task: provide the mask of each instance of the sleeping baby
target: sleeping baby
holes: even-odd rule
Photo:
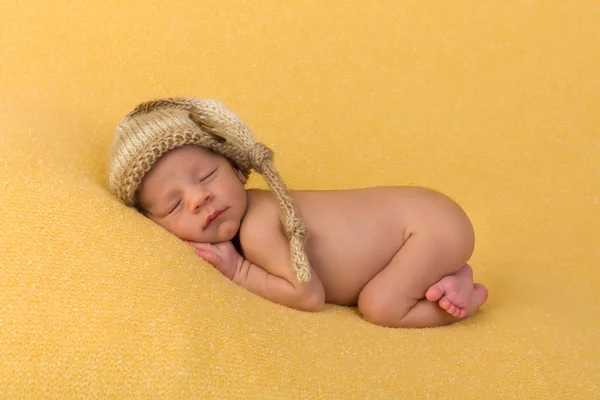
[[[255,142],[247,125],[220,103],[213,100],[186,98],[169,98],[142,103],[127,115],[117,128],[109,166],[109,184],[112,192],[126,205],[137,208],[142,214],[192,246],[198,255],[211,264],[227,278],[248,290],[270,301],[299,310],[321,311],[326,303],[357,307],[364,319],[375,324],[391,327],[429,327],[450,324],[471,316],[487,299],[487,288],[473,281],[473,272],[468,262],[474,247],[474,233],[470,220],[460,206],[446,196],[433,190],[416,187],[380,187],[346,190],[316,191],[289,191],[274,167],[272,151],[262,143]],[[251,169],[261,173],[271,190],[246,189],[245,185]]]

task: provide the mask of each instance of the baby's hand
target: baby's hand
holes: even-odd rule
[[[197,255],[210,263],[219,271],[228,278],[232,280],[239,266],[243,263],[244,259],[237,251],[232,243],[229,241],[213,244],[207,243],[192,242],[188,241],[187,243],[194,247]]]

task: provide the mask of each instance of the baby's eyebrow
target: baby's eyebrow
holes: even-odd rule
[[[164,192],[163,191],[160,195],[153,199],[148,199],[144,202],[138,201],[138,204],[140,208],[148,212],[152,212],[150,210],[154,208],[159,204],[161,203],[161,200],[165,198],[164,194],[166,193]]]

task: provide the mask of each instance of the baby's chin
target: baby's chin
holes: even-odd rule
[[[238,232],[240,227],[240,222],[236,223],[233,221],[225,221],[219,226],[218,233],[219,238],[222,242],[226,241],[230,241],[234,239]]]

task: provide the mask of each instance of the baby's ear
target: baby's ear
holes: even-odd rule
[[[236,174],[242,183],[245,184],[247,183],[247,179],[245,175],[239,169],[234,167],[234,170]]]

